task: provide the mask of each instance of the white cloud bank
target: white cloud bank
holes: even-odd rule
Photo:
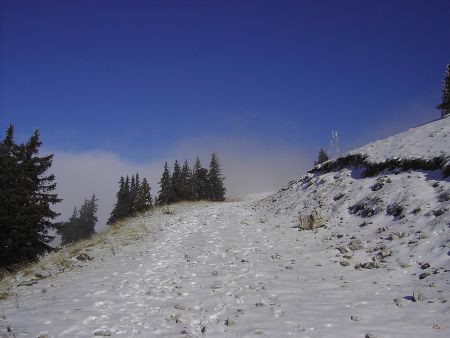
[[[159,189],[158,184],[164,161],[171,163],[176,159],[180,161],[188,160],[191,165],[196,156],[200,157],[203,166],[207,168],[211,152],[216,151],[221,163],[228,197],[239,196],[255,192],[273,191],[277,190],[291,179],[298,177],[310,167],[311,161],[298,149],[281,144],[268,146],[256,141],[247,141],[235,139],[220,142],[208,139],[197,139],[180,143],[169,152],[166,158],[162,158],[145,163],[134,163],[110,152],[98,150],[78,153],[59,151],[49,151],[55,155],[51,171],[56,176],[57,186],[56,192],[64,201],[54,207],[55,211],[61,212],[61,220],[69,219],[74,206],[79,207],[85,198],[90,198],[94,192],[99,201],[97,232],[103,229],[114,205],[120,176],[131,175],[139,171],[141,178],[145,177],[150,181],[152,196],[156,195]]]

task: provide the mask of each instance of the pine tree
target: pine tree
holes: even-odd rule
[[[139,190],[137,191],[136,196],[133,202],[133,207],[134,213],[138,213],[143,212],[149,210],[152,206],[152,199],[150,193],[150,187],[145,177],[142,182],[143,183],[139,185]]]
[[[3,141],[0,145],[0,230],[1,243],[0,256],[0,264],[5,265],[37,259],[40,254],[51,249],[48,244],[53,238],[48,233],[48,229],[56,227],[52,222],[59,214],[52,211],[50,206],[61,201],[53,192],[56,186],[54,175],[47,173],[52,163],[53,155],[38,157],[41,144],[38,130],[36,130],[26,143],[18,145],[13,142],[13,128],[11,124],[7,130]]]
[[[320,148],[317,161],[314,161],[314,165],[318,165],[325,162],[329,160],[329,158],[326,152],[321,148]]]
[[[95,232],[95,226],[98,220],[96,216],[97,208],[97,201],[95,193],[90,200],[85,200],[79,212],[80,224],[79,239],[85,239],[91,237]]]
[[[197,182],[197,200],[208,200],[209,190],[208,174],[208,170],[205,168],[201,167],[201,168],[197,170],[196,176]]]
[[[181,200],[182,200],[183,188],[181,169],[178,161],[176,160],[174,164],[172,176],[171,181],[171,196],[170,203],[177,202]]]
[[[90,200],[85,199],[79,211],[75,207],[72,215],[67,222],[64,223],[58,228],[58,232],[61,236],[61,244],[63,245],[71,243],[79,240],[86,239],[90,238],[95,232],[95,227],[97,220],[96,214],[97,210],[97,200],[94,194]]]
[[[167,162],[165,162],[162,176],[160,182],[159,180],[160,190],[158,194],[157,203],[159,205],[165,205],[170,203],[172,194],[171,191],[171,178]]]
[[[436,108],[441,110],[441,117],[443,118],[448,115],[450,114],[450,64],[448,64],[446,70],[442,88],[442,101]]]
[[[76,241],[77,239],[77,234],[76,232],[78,228],[79,222],[78,210],[75,206],[72,215],[67,222],[62,223],[60,227],[57,230],[58,234],[62,235],[61,236],[61,245],[65,245]]]
[[[140,189],[143,202],[143,210],[145,211],[150,209],[154,206],[153,205],[151,194],[151,187],[150,187],[146,178],[144,178]]]
[[[197,157],[193,167],[192,170],[191,178],[189,183],[189,187],[191,199],[195,201],[199,200],[199,172],[202,167],[201,164],[199,157]]]
[[[116,203],[113,209],[107,222],[107,224],[112,224],[119,220],[124,218],[129,215],[129,202],[128,204],[129,196],[129,190],[128,186],[126,182],[128,181],[128,176],[126,181],[122,175],[119,182],[119,189],[116,195]]]
[[[208,185],[208,189],[207,196],[208,200],[215,201],[223,201],[225,198],[225,189],[223,183],[224,178],[221,175],[221,171],[219,163],[216,154],[212,153],[207,179]]]
[[[190,183],[192,174],[187,160],[185,160],[181,170],[181,185],[182,189],[181,196],[182,200],[189,201],[187,200],[192,200],[192,195],[190,189]]]

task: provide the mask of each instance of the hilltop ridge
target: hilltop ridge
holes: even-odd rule
[[[321,168],[289,183],[275,194],[253,195],[240,201],[224,202],[179,203],[126,220],[114,231],[101,235],[88,244],[71,247],[50,255],[32,268],[9,279],[8,295],[0,303],[3,313],[0,323],[0,333],[7,337],[21,334],[42,337],[91,336],[144,337],[252,337],[256,336],[271,337],[449,337],[448,317],[450,312],[450,182],[441,169],[423,170],[404,166],[384,168],[381,172],[366,176],[364,162],[326,169]],[[342,156],[357,155],[378,163],[397,158],[431,160],[437,156],[448,161],[450,118],[424,125],[356,149]],[[50,266],[63,252],[66,264],[62,270]]]

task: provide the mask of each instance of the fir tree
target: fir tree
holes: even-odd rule
[[[225,194],[225,189],[223,183],[224,178],[221,175],[221,171],[219,163],[217,157],[214,152],[211,157],[207,178],[208,188],[207,196],[208,200],[215,201],[222,201],[226,198],[224,196]]]
[[[172,176],[171,181],[171,196],[170,201],[171,203],[176,202],[182,200],[183,188],[181,169],[178,161],[176,160],[174,164]]]
[[[158,194],[157,203],[159,205],[165,205],[170,203],[172,194],[171,191],[171,178],[167,162],[165,162],[164,167],[163,173],[160,182],[159,180],[160,190]]]
[[[97,200],[94,194],[90,200],[85,199],[79,211],[75,207],[72,215],[67,222],[63,223],[61,227],[58,228],[58,232],[61,236],[61,244],[65,245],[79,240],[86,239],[90,238],[95,232],[94,230],[97,220],[96,214],[97,210]]]
[[[98,208],[97,204],[97,200],[95,194],[88,200],[86,199],[81,207],[79,212],[80,224],[79,239],[85,239],[91,237],[95,233],[95,229],[94,229],[98,219],[97,220],[96,213]]]
[[[76,232],[78,228],[79,222],[78,210],[75,206],[72,215],[67,222],[62,223],[60,227],[59,227],[57,231],[61,236],[61,244],[64,245],[74,242],[77,240],[77,234]]]
[[[144,178],[140,189],[143,202],[143,210],[148,210],[153,207],[153,204],[151,194],[151,187],[150,187],[146,178]]]
[[[190,181],[191,181],[192,176],[190,168],[187,160],[185,160],[181,170],[181,185],[182,189],[181,196],[182,200],[192,200],[192,196],[190,187],[191,185]]]
[[[329,158],[326,152],[321,148],[320,148],[317,161],[314,161],[314,165],[318,165],[325,162],[329,160]]]
[[[445,76],[443,81],[442,90],[442,101],[436,108],[441,110],[441,116],[442,118],[450,114],[450,64],[448,64],[446,69]]]
[[[209,192],[208,171],[206,168],[200,167],[196,172],[196,186],[197,184],[196,191],[196,195],[197,199],[195,200],[208,200]]]
[[[51,210],[50,206],[61,201],[53,192],[56,186],[54,175],[47,173],[52,163],[53,155],[38,157],[41,144],[39,137],[39,132],[36,130],[26,143],[18,145],[13,142],[13,128],[11,124],[7,130],[4,140],[0,144],[0,232],[0,266],[37,259],[40,254],[51,249],[47,244],[54,238],[48,234],[48,230],[56,226],[51,222],[59,215]]]
[[[199,200],[199,178],[198,180],[199,174],[199,170],[202,168],[201,163],[199,157],[197,157],[193,167],[192,170],[191,179],[190,177],[189,187],[191,199],[195,201]]]
[[[135,213],[143,212],[149,210],[152,206],[152,199],[150,193],[150,187],[145,177],[142,182],[143,183],[139,185],[139,190],[137,191],[136,196],[133,202],[133,209]]]
[[[124,218],[129,215],[129,203],[128,205],[129,193],[128,188],[125,180],[122,175],[119,182],[119,189],[116,195],[116,203],[113,209],[107,222],[107,224],[112,224],[119,220]],[[128,181],[128,176],[127,179]]]

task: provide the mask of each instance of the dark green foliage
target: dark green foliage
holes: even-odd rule
[[[170,197],[169,199],[170,203],[178,202],[178,201],[182,200],[184,188],[183,185],[184,185],[180,166],[177,160],[176,160],[174,164],[173,171],[170,183],[171,184]]]
[[[152,206],[152,199],[150,193],[150,187],[145,177],[141,184],[139,173],[131,176],[131,181],[128,176],[125,179],[121,176],[119,183],[119,189],[116,195],[117,201],[106,224],[112,224],[121,219],[149,210]]]
[[[450,64],[448,64],[446,70],[442,88],[442,101],[436,108],[441,110],[441,117],[444,117],[450,114]]]
[[[90,238],[95,232],[94,228],[97,222],[96,212],[97,212],[97,200],[94,194],[90,200],[85,199],[84,202],[79,211],[75,207],[72,215],[68,221],[64,223],[58,228],[58,232],[61,236],[61,244],[63,245],[74,242],[79,240],[86,239]]]
[[[124,177],[121,177],[119,183],[119,189],[116,195],[117,200],[115,205],[113,209],[107,222],[107,224],[112,224],[119,220],[128,216],[129,212],[129,206],[127,202],[129,193],[129,190],[126,185]]]
[[[159,180],[160,190],[158,194],[157,204],[160,205],[165,205],[170,203],[171,201],[171,178],[167,162],[165,162],[164,167],[163,173],[160,182]]]
[[[314,161],[314,165],[318,165],[323,163],[329,160],[329,158],[327,154],[323,149],[324,148],[320,148],[317,161]]]
[[[142,182],[142,184],[139,183],[137,191],[133,201],[133,214],[138,213],[144,212],[148,210],[152,207],[152,200],[150,192],[150,187],[145,177]],[[137,177],[136,181],[139,182],[137,174],[136,178]]]
[[[335,160],[326,162],[321,167],[315,167],[308,172],[311,173],[325,173],[351,167],[360,167],[364,168],[363,177],[372,177],[380,174],[385,170],[400,170],[404,171],[409,170],[425,170],[429,171],[441,169],[444,177],[450,176],[450,171],[449,166],[446,166],[447,160],[443,157],[438,157],[428,160],[419,158],[411,159],[390,159],[383,162],[375,163],[367,162],[367,155],[357,154],[350,154],[345,156],[340,157]]]
[[[200,199],[199,196],[199,170],[202,168],[201,163],[199,158],[197,157],[192,170],[192,173],[189,186],[191,200],[196,201]]]
[[[366,158],[367,156],[359,154],[347,154],[349,155],[342,156],[332,161],[327,161],[329,162],[324,163],[319,167],[315,167],[310,170],[309,173],[322,172],[326,173],[327,172],[336,171],[348,167],[361,167],[367,165]]]
[[[187,160],[186,159],[181,170],[181,185],[182,189],[181,194],[181,199],[187,201],[187,200],[191,200],[193,199],[191,191],[191,184],[192,174]]]
[[[226,198],[224,196],[225,194],[225,189],[223,183],[224,178],[222,177],[219,163],[217,157],[214,152],[211,157],[207,179],[208,185],[208,194],[207,198],[211,201],[222,201]]]
[[[179,162],[175,161],[172,175],[170,175],[167,163],[165,163],[162,177],[159,183],[160,187],[159,195],[157,201],[157,205],[164,205],[180,201],[197,201],[201,200],[220,201],[224,201],[225,189],[223,185],[223,180],[219,163],[216,154],[213,153],[211,159],[209,170],[201,166],[200,160],[198,156],[191,171],[186,159],[181,168]]]
[[[59,215],[52,211],[50,206],[61,201],[53,192],[56,186],[54,175],[47,173],[51,166],[53,155],[38,156],[41,144],[37,129],[25,144],[15,144],[13,138],[14,131],[11,124],[7,130],[4,140],[0,144],[0,266],[5,266],[37,259],[39,255],[52,249],[47,244],[54,238],[48,235],[48,230],[56,225],[50,222]]]
[[[208,180],[208,170],[205,168],[200,167],[196,172],[197,187],[196,192],[197,200],[208,200],[209,187]]]

